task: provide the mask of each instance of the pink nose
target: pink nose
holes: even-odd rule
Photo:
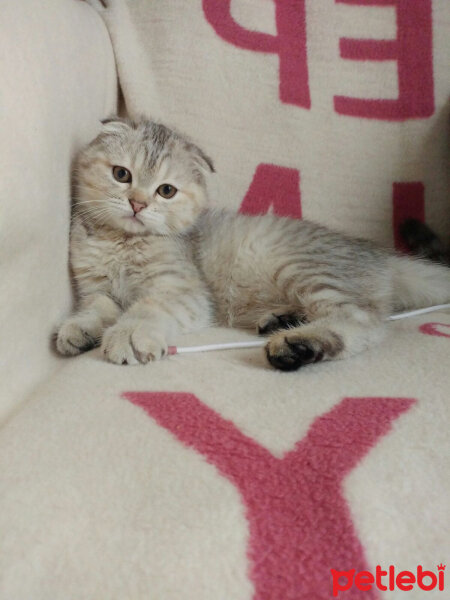
[[[134,212],[134,214],[137,214],[138,213],[146,207],[146,205],[142,203],[138,202],[133,199],[129,199],[130,204]]]

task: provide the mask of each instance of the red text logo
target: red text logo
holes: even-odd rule
[[[394,566],[389,566],[388,570],[384,570],[378,565],[374,574],[369,571],[361,571],[357,573],[355,568],[348,571],[339,571],[331,568],[332,582],[332,588],[333,596],[337,597],[339,593],[347,591],[354,587],[362,591],[368,591],[375,587],[382,591],[393,590],[409,591],[413,589],[420,589],[424,591],[430,591],[436,589],[440,591],[444,591],[444,574],[446,565],[441,564],[437,566],[437,573],[425,569],[419,564],[415,573],[408,571],[401,571],[397,573]]]

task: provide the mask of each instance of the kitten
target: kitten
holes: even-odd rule
[[[194,143],[162,125],[147,121],[133,122],[116,119],[105,121],[100,135],[80,153],[76,166],[76,190],[70,248],[70,259],[77,292],[77,311],[63,323],[56,338],[59,353],[73,356],[100,344],[105,359],[118,364],[138,364],[161,358],[179,333],[213,324],[257,328],[261,334],[269,334],[265,352],[270,363],[280,370],[294,370],[306,364],[354,355],[382,339],[385,329],[384,318],[397,309],[450,301],[450,271],[441,266],[396,255],[366,241],[339,235],[313,223],[268,215],[252,217],[208,208],[205,178],[214,169],[210,160]]]

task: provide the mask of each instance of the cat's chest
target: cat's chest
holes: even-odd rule
[[[168,255],[167,248],[163,248],[165,242],[157,239],[121,240],[93,239],[87,238],[81,243],[75,244],[72,250],[72,269],[79,288],[83,294],[99,293],[106,293],[119,303],[124,309],[136,300],[151,283],[153,271],[162,259]]]

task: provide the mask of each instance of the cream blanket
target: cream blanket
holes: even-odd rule
[[[449,558],[449,387],[450,311],[392,323],[385,344],[351,360],[314,365],[296,373],[278,373],[268,367],[259,349],[175,356],[144,367],[125,368],[104,363],[96,350],[70,361],[52,359],[53,371],[0,430],[0,600],[296,600],[443,599],[450,586],[439,566]],[[448,0],[186,0],[107,0],[95,3],[110,31],[125,105],[131,115],[143,113],[172,124],[191,135],[215,160],[218,174],[212,184],[212,201],[251,213],[268,211],[306,218],[387,243],[396,243],[396,223],[407,214],[425,218],[441,235],[450,234],[447,157],[449,14]],[[241,340],[249,335],[239,331],[212,329],[180,339],[180,344]],[[36,366],[35,350],[13,362],[25,380],[27,360]],[[32,267],[36,251],[24,229],[24,261]],[[68,209],[61,237],[56,256],[67,257]],[[43,306],[33,321],[49,334],[56,316],[42,317]],[[43,223],[35,244],[48,249],[48,235]],[[43,297],[36,283],[29,290],[39,307]],[[93,16],[72,33],[78,37],[98,17]],[[51,278],[53,266],[43,264],[39,276]],[[82,64],[94,78],[93,56]],[[113,102],[104,102],[96,114],[113,110]],[[4,298],[13,315],[13,292]]]

